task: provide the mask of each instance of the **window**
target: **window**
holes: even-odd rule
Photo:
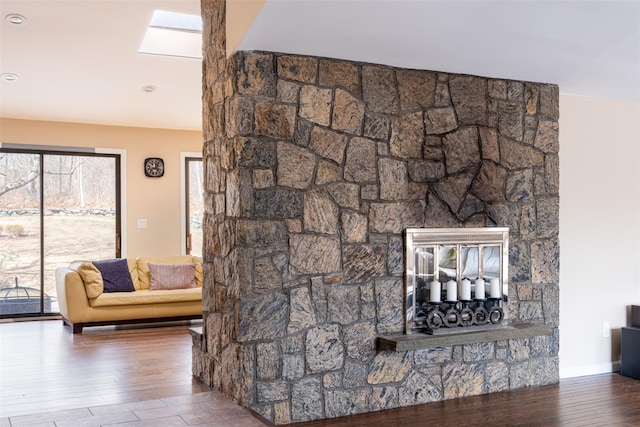
[[[59,312],[55,283],[55,269],[77,260],[91,260],[117,257],[121,256],[120,155],[91,152],[55,152],[51,151],[7,148],[4,143],[0,149],[0,316],[41,315]]]
[[[203,218],[203,163],[199,153],[182,153],[184,169],[182,175],[184,179],[183,202],[183,253],[192,255],[202,257],[203,237],[203,230],[202,226]]]

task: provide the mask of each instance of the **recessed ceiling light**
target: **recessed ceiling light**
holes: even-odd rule
[[[142,87],[142,91],[148,93],[150,93],[156,91],[157,87],[153,85],[146,85]]]
[[[12,73],[4,73],[0,75],[0,78],[2,78],[2,80],[9,82],[13,82],[18,80],[19,78],[20,77],[16,74]]]
[[[17,14],[7,14],[5,18],[8,22],[14,25],[25,25],[26,23],[26,19],[23,15]]]

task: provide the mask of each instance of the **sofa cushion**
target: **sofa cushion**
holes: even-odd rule
[[[129,271],[128,264],[126,259],[113,259],[109,260],[95,261],[93,263],[100,272],[101,273],[104,286],[104,293],[119,292],[131,292],[135,291],[131,275]]]
[[[190,255],[185,255],[181,256],[174,256],[162,258],[143,257],[137,258],[139,288],[136,289],[146,290],[150,289],[151,281],[151,274],[147,263],[162,264],[187,264],[196,263],[195,271],[196,285],[201,288],[202,284],[202,266],[201,261],[198,257],[194,257]]]
[[[83,262],[77,265],[76,271],[80,276],[84,284],[88,298],[92,299],[97,297],[103,293],[104,289],[104,285],[101,273],[100,272],[95,265],[90,262]]]
[[[146,290],[122,293],[123,292],[109,293],[104,293],[94,300],[90,301],[92,307],[96,308],[98,307],[121,306],[149,304],[157,304],[183,302],[201,301],[202,297],[202,289],[197,287],[195,288],[168,290]]]
[[[157,290],[164,289],[168,290],[173,289],[179,289],[192,288],[196,287],[195,274],[195,263],[185,264],[157,264],[148,262],[147,264],[149,268],[151,277],[150,290]]]

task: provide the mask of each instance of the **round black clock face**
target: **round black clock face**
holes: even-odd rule
[[[164,174],[164,163],[163,159],[159,158],[147,158],[144,162],[144,167],[145,175],[149,177],[162,177]]]

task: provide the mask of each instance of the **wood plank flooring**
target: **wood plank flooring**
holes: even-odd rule
[[[141,328],[137,327],[101,327],[87,328],[82,334],[72,335],[68,327],[63,327],[61,319],[29,322],[0,323],[0,417],[93,406],[146,400],[209,391],[207,387],[191,377],[191,339],[188,328],[202,324],[194,322],[192,326],[185,322],[172,326]]]
[[[125,414],[137,420],[121,426],[157,425],[250,426],[269,425],[245,414],[229,400],[211,391],[191,377],[191,339],[188,333],[189,328],[198,325],[178,324],[173,326],[88,328],[82,335],[73,335],[57,321],[0,323],[0,427],[8,426],[9,421],[49,420],[37,425],[97,425],[103,410]],[[347,427],[436,425],[441,427],[469,425],[516,426],[577,426],[584,427],[607,426],[640,426],[640,382],[615,373],[563,380],[557,384],[445,401],[375,413],[297,424],[296,427]],[[186,398],[200,403],[178,407],[171,407],[172,402],[184,402]],[[162,411],[134,410],[128,408],[146,408],[150,405],[161,405]],[[161,416],[169,413],[173,415],[144,421],[142,417]],[[221,418],[220,414],[236,411],[234,417]],[[76,413],[85,418],[67,418]],[[41,414],[34,419],[26,414]]]

